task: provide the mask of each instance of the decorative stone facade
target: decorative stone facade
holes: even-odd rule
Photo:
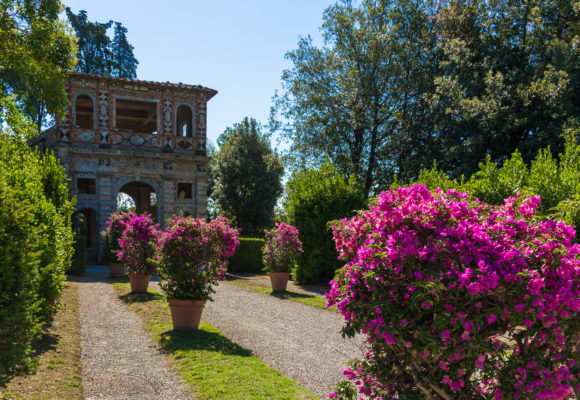
[[[65,88],[71,104],[62,119],[55,115],[55,125],[37,138],[33,144],[41,149],[51,148],[62,162],[70,179],[71,194],[77,196],[77,210],[82,216],[88,238],[88,248],[99,251],[101,247],[99,232],[104,229],[107,218],[117,207],[117,194],[122,191],[133,198],[138,212],[149,212],[163,225],[165,220],[179,211],[197,217],[205,217],[207,209],[207,181],[206,166],[209,160],[206,154],[206,117],[207,103],[217,92],[211,89],[199,86],[123,79],[76,73],[71,73],[66,79]]]

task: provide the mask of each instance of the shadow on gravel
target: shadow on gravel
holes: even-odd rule
[[[317,297],[318,296],[298,293],[287,291],[281,292],[273,291],[269,294],[272,296],[281,299],[298,299],[296,298],[305,299],[312,299]]]
[[[119,296],[120,299],[129,304],[134,303],[143,303],[158,300],[164,300],[166,296],[160,295],[162,294],[149,292],[147,293],[127,293],[129,294]]]
[[[217,332],[212,332],[201,329],[199,330],[190,332],[186,331],[166,331],[160,335],[160,345],[163,350],[169,352],[196,350],[210,351],[217,352],[228,355],[247,357],[251,356],[252,352],[243,348]]]
[[[143,303],[158,300],[164,300],[165,296],[156,292],[152,292],[150,288],[148,293],[129,293],[124,295],[120,295],[119,298],[123,301],[128,304],[135,303]],[[129,283],[129,279],[125,276],[121,277],[109,277],[108,280],[111,283]]]

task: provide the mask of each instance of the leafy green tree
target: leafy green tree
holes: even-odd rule
[[[114,36],[111,46],[111,75],[115,77],[126,78],[135,79],[138,62],[133,53],[134,48],[128,41],[126,36],[127,30],[121,23],[115,21]]]
[[[509,157],[517,149],[525,162],[529,163],[541,148],[550,146],[553,154],[561,153],[564,143],[563,129],[578,126],[580,82],[580,55],[578,51],[580,2],[569,0],[532,0],[523,2],[471,0],[467,1],[451,0],[435,14],[439,38],[438,46],[442,51],[442,73],[435,79],[436,89],[431,98],[431,105],[438,116],[434,128],[445,151],[439,165],[457,177],[463,174],[467,176],[476,171],[479,161],[489,155],[491,161],[497,163]]]
[[[236,226],[242,228],[242,234],[246,236],[263,236],[263,230],[271,225],[274,207],[282,191],[281,180],[283,173],[283,167],[277,154],[271,149],[268,137],[260,133],[261,127],[255,120],[246,118],[240,123],[234,124],[233,128],[229,128],[224,132],[223,141],[218,141],[221,145],[211,162],[210,174],[213,188],[212,197],[220,214],[232,220]]]
[[[477,170],[479,162],[489,155],[492,163],[500,163],[517,150],[528,165],[540,149],[550,146],[553,155],[563,150],[564,141],[563,130],[579,126],[580,62],[578,48],[580,41],[580,3],[576,0],[532,0],[524,2],[469,0],[426,1],[392,0],[341,0],[324,11],[322,30],[325,42],[323,48],[314,46],[310,38],[300,39],[297,49],[286,53],[293,66],[282,74],[283,93],[274,97],[272,126],[282,131],[282,136],[291,141],[290,154],[294,167],[320,165],[326,156],[345,176],[355,175],[369,193],[390,185],[395,173],[401,182],[409,182],[436,160],[439,167],[454,177],[469,176]]]
[[[30,116],[37,116],[36,110],[42,109],[42,113],[62,111],[69,103],[64,90],[64,79],[66,72],[74,67],[74,40],[63,22],[59,20],[58,15],[62,8],[59,0],[48,0],[40,2],[28,0],[1,0],[0,16],[0,98],[11,97],[0,103],[3,123],[9,115],[14,117],[9,125],[16,123],[18,113],[11,111],[9,104],[17,103],[21,111]],[[32,119],[38,123],[37,118]]]
[[[350,1],[344,0],[328,8],[324,13],[322,29],[326,46],[316,48],[309,37],[300,39],[297,50],[289,51],[286,56],[293,64],[292,68],[283,72],[282,79],[284,94],[275,98],[273,109],[274,126],[282,130],[282,136],[292,141],[290,151],[297,166],[320,165],[326,157],[346,176],[354,176],[363,184],[367,194],[388,183],[395,172],[403,177],[416,175],[421,168],[429,166],[433,158],[430,132],[428,128],[431,120],[430,110],[423,95],[434,89],[432,78],[438,67],[436,60],[433,12],[434,5],[432,1],[419,2],[403,0],[389,1],[364,0],[357,7]],[[279,118],[286,120],[289,124],[280,124]]]
[[[78,49],[77,55],[78,61],[77,68],[78,72],[113,76],[123,78],[136,78],[136,71],[138,63],[133,53],[133,47],[126,38],[127,30],[121,23],[110,21],[103,23],[89,21],[86,10],[80,10],[78,14],[73,13],[67,6],[66,13],[69,21],[75,32]],[[112,41],[107,32],[114,25],[114,34]]]
[[[337,253],[331,232],[327,226],[330,221],[354,216],[355,211],[365,207],[367,203],[363,187],[357,183],[353,175],[348,179],[340,173],[327,160],[317,169],[295,171],[286,186],[286,197],[285,206],[288,222],[298,229],[303,248],[303,252],[292,272],[293,279],[300,283],[312,283],[327,282],[333,278],[336,269],[340,267]]]
[[[77,67],[77,72],[105,75],[110,75],[111,71],[111,64],[112,56],[110,46],[111,41],[106,31],[112,26],[113,22],[111,20],[105,23],[93,22],[89,21],[85,10],[79,11],[78,15],[73,13],[67,6],[66,13],[69,21],[75,32],[77,39],[77,56],[78,60]]]

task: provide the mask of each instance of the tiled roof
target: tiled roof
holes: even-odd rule
[[[180,89],[192,89],[204,91],[212,95],[217,94],[217,91],[203,86],[186,84],[181,83],[159,82],[124,78],[120,78],[103,75],[93,74],[89,74],[77,72],[71,72],[68,74],[72,77],[86,77],[116,81],[136,84],[151,85],[167,87],[175,88]]]

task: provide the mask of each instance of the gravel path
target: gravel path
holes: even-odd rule
[[[287,290],[296,293],[310,295],[321,295],[323,296],[328,289],[323,288],[323,286],[317,285],[297,285],[292,281],[288,281],[288,285]],[[270,280],[268,275],[258,275],[238,273],[227,273],[228,278],[234,278],[238,280],[247,280],[255,282],[264,285],[270,286]]]
[[[268,295],[222,282],[216,287],[215,302],[207,302],[201,319],[211,324],[220,330],[224,335],[244,348],[251,350],[257,357],[323,399],[334,390],[336,383],[343,379],[342,371],[346,366],[348,360],[363,357],[363,338],[343,339],[340,332],[344,320],[340,314]],[[152,281],[152,288],[159,290],[158,284]]]
[[[79,283],[79,316],[80,320],[84,393],[85,399],[131,399],[148,400],[169,399],[174,400],[193,399],[193,395],[179,378],[178,373],[172,370],[165,359],[142,326],[141,322],[116,295],[112,287],[106,280],[109,271],[104,266],[88,266],[86,275]]]

